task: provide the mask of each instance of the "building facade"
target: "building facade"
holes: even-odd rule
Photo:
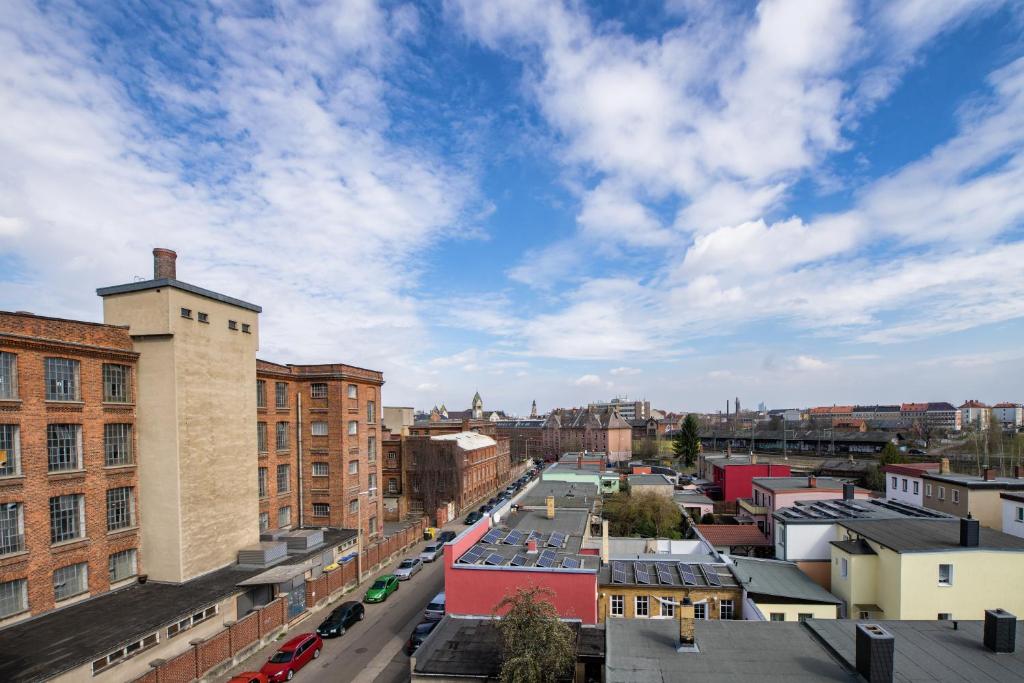
[[[487,498],[508,484],[511,478],[511,463],[507,439],[499,441],[488,435],[470,431],[461,431],[432,435],[413,435],[404,440],[402,451],[411,507],[424,510],[427,515],[433,518],[438,507],[450,503],[454,504],[456,514]]]
[[[585,409],[553,410],[545,420],[542,441],[545,460],[557,459],[564,452],[586,451],[605,452],[610,462],[628,461],[632,456],[632,429],[629,423],[615,411],[610,409],[602,411],[587,408]]]
[[[994,404],[991,410],[992,416],[994,420],[1000,423],[1004,430],[1015,430],[1021,427],[1024,422],[1024,408],[1019,404],[1008,402]]]
[[[1018,493],[1001,493],[1000,497],[1002,509],[1002,532],[1024,539],[1024,492]]]
[[[886,498],[914,505],[919,507],[923,506],[923,474],[939,472],[943,467],[948,473],[948,460],[944,463],[913,463],[889,465],[882,468],[886,482]]]
[[[999,494],[1006,492],[1018,493],[1024,491],[1024,478],[1019,467],[1014,469],[1013,476],[999,477],[993,468],[986,469],[981,476],[952,473],[945,466],[937,473],[923,474],[923,501],[924,507],[963,517],[969,515],[980,522],[983,526],[994,529],[1002,529],[1002,507]]]
[[[967,400],[958,409],[960,420],[961,428],[966,429],[971,428],[977,430],[986,430],[990,427],[991,408],[985,404],[976,400]]]
[[[651,417],[651,409],[649,401],[631,401],[621,398],[615,398],[605,402],[597,402],[588,404],[588,409],[598,412],[616,411],[619,416],[628,421],[638,419],[646,419]]]

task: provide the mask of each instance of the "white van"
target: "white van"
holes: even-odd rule
[[[433,598],[424,611],[424,618],[431,621],[440,621],[445,615],[445,606],[446,602],[445,593],[441,592]]]

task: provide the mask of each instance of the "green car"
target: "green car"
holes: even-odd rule
[[[399,582],[397,577],[393,575],[384,575],[375,580],[364,596],[364,602],[371,603],[383,602],[389,595],[397,590],[399,586]]]

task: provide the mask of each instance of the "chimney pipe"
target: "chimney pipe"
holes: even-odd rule
[[[941,458],[940,463],[939,474],[950,474],[950,462],[948,458]]]
[[[855,497],[855,484],[851,483],[843,483],[843,500],[852,501]]]
[[[549,520],[555,518],[555,500],[554,496],[547,496],[546,501],[546,516]]]
[[[969,516],[960,520],[960,545],[963,547],[978,547],[980,543],[980,525],[979,521]]]
[[[164,248],[154,248],[152,253],[154,258],[154,279],[176,279],[176,252],[172,250]]]
[[[869,683],[891,683],[894,679],[894,637],[888,632],[877,624],[857,624],[856,629],[856,647],[855,655],[857,672]]]
[[[758,463],[758,459],[756,454],[751,454],[750,459],[750,464],[756,464]]]
[[[1016,616],[1002,609],[991,609],[985,611],[983,638],[984,647],[995,653],[1013,653],[1015,649],[1016,623]]]
[[[679,605],[679,634],[680,650],[687,650],[692,649],[695,643],[695,609],[689,597],[685,597]]]
[[[607,518],[602,521],[602,534],[601,557],[602,564],[608,564],[610,558],[609,541],[609,524]]]
[[[1024,470],[1021,466],[1017,465],[1016,464],[1013,468],[1013,477],[1016,478],[1021,478],[1022,476],[1022,470]]]
[[[528,554],[536,554],[538,551],[538,545],[536,539],[527,540],[526,547]]]
[[[808,476],[808,488],[816,488],[817,482],[816,476],[812,474]]]
[[[994,468],[989,467],[984,469],[984,481],[993,481],[996,477],[996,473]]]

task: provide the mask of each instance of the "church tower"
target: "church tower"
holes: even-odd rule
[[[476,392],[472,400],[472,415],[474,419],[483,419],[483,403],[481,398],[479,392]]]
[[[536,418],[538,417],[536,400],[532,401],[530,417],[532,418]]]

